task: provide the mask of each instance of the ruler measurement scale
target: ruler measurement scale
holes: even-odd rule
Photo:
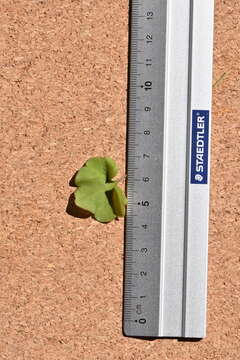
[[[132,1],[132,16],[130,86],[129,116],[128,131],[128,197],[129,201],[126,232],[128,240],[126,244],[125,259],[125,306],[132,309],[125,314],[126,328],[129,321],[131,328],[135,324],[144,324],[157,334],[158,324],[157,316],[159,305],[159,277],[155,275],[159,273],[160,244],[154,241],[154,235],[160,231],[161,217],[161,209],[156,210],[155,222],[151,223],[150,207],[156,209],[155,201],[161,198],[161,188],[160,184],[162,176],[162,161],[161,157],[163,140],[163,122],[157,125],[154,138],[154,116],[163,116],[164,106],[164,89],[160,89],[162,80],[164,85],[164,72],[159,71],[156,65],[164,69],[165,59],[165,41],[155,43],[158,36],[166,31],[166,5],[162,6],[163,16],[164,21],[158,26],[160,17],[159,9],[153,11],[153,2],[149,7],[138,1]],[[144,283],[143,291],[134,291],[139,280]],[[144,195],[140,199],[136,196],[144,190]],[[157,90],[154,98],[153,87]],[[153,31],[153,23],[158,32]],[[131,317],[135,312],[138,317]],[[141,213],[141,221],[139,222],[139,213]],[[158,189],[152,192],[153,186]],[[139,26],[145,21],[145,26]],[[162,58],[162,64],[158,63]],[[154,76],[157,69],[158,73]],[[134,248],[136,252],[132,253]]]
[[[209,17],[205,23],[208,27],[205,34],[210,36],[205,50],[211,50],[211,27],[213,7],[204,0],[201,5],[199,1],[187,1],[131,0],[131,31],[128,124],[127,185],[128,207],[125,228],[125,273],[124,296],[124,331],[126,335],[158,337],[164,336],[183,337],[202,337],[204,326],[204,318],[199,325],[199,317],[192,315],[193,311],[201,312],[204,307],[202,303],[195,308],[191,301],[191,285],[194,281],[189,271],[194,253],[193,245],[188,240],[188,234],[192,232],[191,218],[188,214],[193,206],[191,201],[192,191],[188,186],[189,160],[191,100],[194,96],[194,79],[192,65],[195,61],[193,39],[198,43],[198,28],[194,31],[196,11],[200,11],[200,4],[204,9],[196,24],[203,19],[209,11]],[[204,252],[196,270],[202,270],[206,267],[206,255]],[[208,68],[206,80],[210,89],[211,67]],[[174,165],[180,180],[172,180]],[[195,332],[187,323],[195,321],[197,328]],[[201,286],[205,286],[207,275],[203,272],[203,277]],[[180,90],[176,91],[172,84],[175,79]],[[176,145],[181,155],[176,163]],[[181,137],[179,143],[171,139],[177,136]],[[207,249],[200,246],[198,250],[203,252]],[[180,125],[176,122],[178,113],[180,118]],[[202,197],[207,201],[205,189]],[[208,90],[205,97],[210,99]],[[201,288],[200,297],[204,297]],[[207,58],[211,61],[211,53]],[[173,226],[169,226],[172,220]],[[174,133],[175,128],[178,133]]]

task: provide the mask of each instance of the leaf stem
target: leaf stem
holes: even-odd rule
[[[213,88],[220,82],[223,80],[226,75],[226,72],[224,72],[220,77],[218,80],[217,79],[213,85]]]
[[[127,177],[127,175],[125,175],[120,178],[114,181],[117,183],[123,182]]]

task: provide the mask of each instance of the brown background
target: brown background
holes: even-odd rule
[[[83,220],[67,215],[66,208],[72,189],[68,183],[76,170],[91,156],[111,156],[116,160],[123,175],[125,164],[127,64],[128,26],[128,1],[90,0],[0,0],[0,47],[1,183],[0,300],[0,359],[13,360],[42,360],[169,359],[173,360],[204,359],[240,359],[239,330],[239,230],[239,189],[240,185],[239,160],[240,147],[239,108],[239,24],[240,8],[238,0],[215,0],[214,81],[227,74],[213,89],[212,169],[211,212],[209,250],[208,337],[197,343],[172,340],[146,341],[122,337],[123,220],[104,225],[91,219]]]

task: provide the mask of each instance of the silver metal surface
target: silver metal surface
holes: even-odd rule
[[[128,122],[127,187],[128,205],[125,226],[125,269],[124,292],[124,333],[129,336],[160,337],[186,337],[201,338],[205,336],[206,324],[207,253],[208,233],[209,173],[207,183],[191,183],[192,114],[194,110],[211,111],[213,1],[205,0],[131,0],[131,32]]]

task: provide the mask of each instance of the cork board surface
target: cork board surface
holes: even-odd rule
[[[238,0],[216,0],[215,14],[214,63],[214,82],[226,74],[213,89],[212,174],[209,252],[208,315],[207,338],[199,342],[179,342],[175,340],[140,340],[124,337],[122,329],[123,220],[104,225],[90,219],[81,219],[68,215],[66,208],[73,188],[69,186],[69,181],[77,169],[91,156],[113,156],[124,174],[125,162],[128,24],[128,1],[89,0],[0,0],[0,64],[1,174],[0,197],[1,219],[0,262],[0,359],[9,360],[143,360],[167,359],[172,360],[206,359],[235,360],[240,358],[239,329],[239,232],[239,191],[240,187],[239,156],[240,152],[239,61],[240,38],[239,27],[240,9]]]

